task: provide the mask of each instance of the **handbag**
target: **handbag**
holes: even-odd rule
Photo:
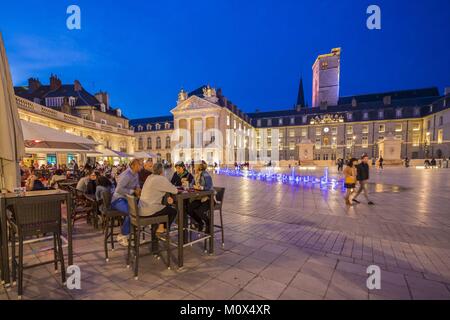
[[[356,182],[356,181],[355,177],[351,176],[347,176],[345,179],[345,184],[355,184]]]

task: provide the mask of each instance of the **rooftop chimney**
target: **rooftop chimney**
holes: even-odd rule
[[[66,95],[63,99],[63,103],[61,107],[61,111],[64,113],[68,114],[72,114],[72,108],[69,102],[69,99]]]
[[[62,84],[60,79],[55,75],[52,74],[50,78],[50,89],[52,90],[56,90],[60,88]]]
[[[109,101],[109,96],[107,92],[99,91],[101,92],[96,93],[95,96],[99,102],[105,104],[107,110],[110,106]]]
[[[82,90],[82,88],[81,83],[77,80],[75,80],[74,83],[74,91],[76,91],[77,92]]]
[[[36,78],[29,78],[28,81],[29,92],[33,92],[38,89],[41,85],[40,81]]]

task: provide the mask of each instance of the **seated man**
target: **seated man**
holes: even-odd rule
[[[152,173],[153,162],[152,159],[148,159],[144,164],[144,166],[139,172],[139,179],[140,187],[142,188],[146,180]]]
[[[118,180],[116,188],[112,198],[111,205],[112,209],[120,211],[128,214],[128,203],[125,195],[134,195],[140,197],[141,189],[139,185],[139,179],[138,174],[141,168],[140,160],[134,159],[130,164],[129,168],[124,171],[117,179]],[[124,246],[128,246],[128,236],[130,232],[130,219],[128,215],[123,222],[121,233],[117,237],[120,244]]]
[[[139,203],[140,213],[143,216],[151,216],[168,215],[169,219],[169,229],[176,216],[177,212],[173,207],[163,205],[162,200],[166,193],[177,194],[177,188],[170,183],[167,178],[163,176],[163,166],[160,162],[153,165],[153,174],[148,177],[143,187]],[[164,229],[161,224],[157,232],[164,232]],[[169,197],[167,200],[169,204],[173,203],[173,199]]]
[[[49,182],[49,186],[51,187],[58,188],[57,182],[62,181],[66,179],[66,175],[64,174],[63,170],[59,169],[57,169]]]
[[[175,168],[176,172],[173,175],[171,182],[174,186],[179,187],[183,186],[183,182],[187,183],[190,186],[193,180],[194,179],[192,175],[186,168],[183,162],[181,161],[180,161],[175,164]]]
[[[84,194],[87,190],[87,187],[90,180],[90,177],[93,173],[92,169],[91,171],[88,171],[87,174],[80,179],[77,184],[76,189],[82,191]]]

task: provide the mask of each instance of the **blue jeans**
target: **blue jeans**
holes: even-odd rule
[[[124,235],[129,235],[130,231],[130,220],[127,200],[123,198],[120,198],[111,203],[112,210],[113,209],[122,212],[126,213],[127,215],[124,220],[124,222],[121,229],[121,233]]]

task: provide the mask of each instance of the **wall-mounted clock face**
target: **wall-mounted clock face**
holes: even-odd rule
[[[327,127],[325,127],[324,130],[325,133],[328,133],[329,132],[329,128]]]

